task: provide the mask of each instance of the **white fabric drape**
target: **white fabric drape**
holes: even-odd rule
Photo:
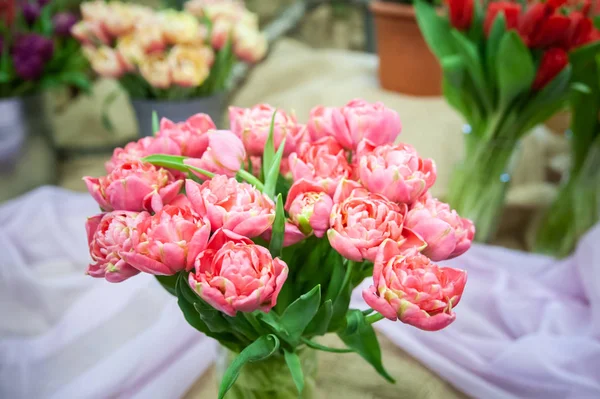
[[[216,344],[186,324],[173,297],[166,293],[150,275],[139,275],[123,283],[114,284],[84,276],[84,270],[89,260],[84,229],[85,218],[97,213],[98,207],[87,194],[77,194],[57,188],[43,187],[0,207],[0,398],[179,398],[213,361]],[[376,326],[391,340],[468,394],[482,398],[600,398],[600,225],[582,241],[575,255],[565,261],[477,244],[466,255],[445,264],[468,269],[469,281],[454,324],[441,332],[426,333],[400,323],[380,322]],[[357,307],[365,307],[358,289],[352,302]]]

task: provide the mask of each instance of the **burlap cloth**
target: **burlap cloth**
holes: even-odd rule
[[[461,118],[440,98],[415,98],[384,91],[379,87],[376,75],[377,59],[372,55],[331,50],[314,50],[292,40],[280,40],[266,61],[254,69],[243,86],[233,98],[232,104],[247,107],[264,101],[282,109],[294,110],[300,121],[306,121],[311,108],[316,105],[340,106],[353,98],[360,97],[370,101],[380,101],[399,112],[403,123],[403,130],[400,139],[415,146],[422,156],[433,158],[438,165],[438,178],[433,190],[434,195],[444,197],[452,167],[462,155]],[[390,386],[356,355],[322,355],[320,385],[323,398],[454,398],[463,396],[382,337],[384,362],[398,383]],[[567,150],[565,141],[544,127],[538,127],[523,142],[518,165],[515,170],[497,243],[510,247],[525,248],[531,233],[531,221],[539,217],[539,209],[551,202],[556,190],[555,186],[545,182],[548,168],[552,164],[560,164],[561,154]],[[116,128],[112,134],[102,128],[100,115],[103,99],[117,87],[111,81],[99,81],[92,97],[81,97],[60,110],[55,117],[56,139],[59,145],[77,146],[108,144],[135,138],[135,125],[132,112],[125,95],[120,96],[110,108],[109,116]],[[108,158],[107,154],[72,158],[62,165],[59,180],[60,186],[79,191],[85,190],[80,176],[87,175],[97,176],[103,173],[103,162]],[[203,399],[215,397],[215,384],[212,370],[200,379],[186,397]],[[336,338],[325,338],[329,343]]]

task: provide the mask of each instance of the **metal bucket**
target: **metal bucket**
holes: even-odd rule
[[[56,155],[52,139],[52,127],[42,95],[19,97],[0,99],[0,201],[14,197],[40,185],[47,184],[54,184],[57,178]]]
[[[209,115],[218,127],[220,127],[225,109],[225,105],[226,97],[225,93],[219,93],[209,97],[203,97],[182,101],[166,101],[152,100],[132,99],[131,101],[138,125],[138,132],[140,137],[149,136],[153,135],[152,126],[152,114],[155,110],[159,118],[165,117],[175,122],[180,122],[184,121],[189,117],[197,113],[204,113]]]

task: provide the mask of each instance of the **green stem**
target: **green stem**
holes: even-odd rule
[[[368,324],[372,324],[385,318],[384,317],[384,316],[379,313],[375,313],[366,317],[365,319]]]
[[[237,176],[249,183],[253,185],[257,188],[262,191],[264,187],[263,183],[254,176],[248,172],[242,169],[241,169],[237,172]]]
[[[264,329],[260,326],[260,324],[254,315],[255,314],[249,313],[242,313],[246,319],[252,326],[256,331],[259,336],[265,333]]]
[[[347,264],[347,267],[343,282],[339,292],[343,292],[349,284],[352,273],[353,270],[356,264],[355,260],[354,262],[349,260]]]

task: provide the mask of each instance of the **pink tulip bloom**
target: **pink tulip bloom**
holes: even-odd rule
[[[304,179],[322,187],[325,192],[331,196],[334,192],[340,180],[344,178],[350,178],[352,172],[344,150],[334,138],[330,137],[325,137],[313,143],[305,142],[301,143],[297,151],[289,156],[289,165],[294,181]]]
[[[115,148],[111,159],[105,163],[105,168],[108,174],[118,166],[124,163],[137,161],[146,156],[152,154],[149,150],[155,139],[154,137],[144,137],[137,141],[128,143],[124,148]]]
[[[231,22],[223,19],[215,21],[212,27],[211,34],[211,43],[212,47],[216,50],[222,49],[232,34],[232,26]]]
[[[121,163],[106,176],[98,178],[87,177],[83,178],[91,195],[98,203],[103,210],[108,211],[117,210],[138,211],[147,210],[158,211],[176,197],[183,185],[183,180],[175,180],[174,176],[168,170],[156,167],[151,164],[138,161]]]
[[[230,128],[232,132],[242,139],[247,152],[251,155],[262,155],[263,153],[265,144],[269,134],[272,117],[275,112],[275,108],[267,104],[260,104],[250,108],[229,107]],[[275,119],[273,137],[276,151],[285,137],[286,141],[284,152],[285,157],[295,150],[297,144],[303,136],[304,131],[303,126],[297,123],[295,116],[286,114],[283,110],[278,110]]]
[[[138,224],[148,218],[149,214],[145,212],[139,213],[124,211],[115,211],[98,215],[87,219],[86,226],[89,250],[93,261],[88,267],[87,274],[97,278],[104,278],[108,281],[115,283],[123,281],[141,272],[132,266],[121,257],[120,253],[131,250],[136,244],[136,235],[132,233]]]
[[[300,179],[290,188],[285,206],[290,216],[291,221],[298,227],[302,233],[308,236],[314,232],[315,236],[321,238],[329,227],[330,215],[333,204],[333,201],[330,196],[323,192],[322,188],[303,179]]]
[[[278,295],[288,275],[288,266],[278,258],[273,259],[266,248],[254,244],[247,238],[227,233],[219,230],[211,239],[206,250],[198,255],[195,262],[195,273],[189,273],[189,283],[192,289],[205,301],[218,310],[230,316],[234,317],[238,311],[245,312],[251,312],[258,310],[269,312],[272,307],[276,305]]]
[[[385,317],[393,321],[399,319],[403,322],[428,331],[435,331],[446,327],[454,321],[456,317],[453,309],[459,302],[467,280],[467,273],[463,270],[446,267],[440,267],[433,263],[425,256],[415,251],[403,254],[399,250],[395,242],[387,239],[381,246],[375,262],[373,276],[374,284],[363,291],[363,297],[369,306],[380,313]]]
[[[335,130],[333,126],[333,113],[336,108],[329,107],[317,106],[311,110],[307,126],[311,141],[317,141],[322,138],[330,136],[332,137],[336,137]]]
[[[426,245],[418,236],[409,230],[403,228],[404,219],[407,212],[407,205],[394,203],[379,195],[366,192],[362,189],[357,189],[341,203],[337,203],[332,207],[330,222],[331,228],[326,232],[331,246],[343,256],[351,261],[361,261],[365,260],[374,261],[379,247],[384,240],[388,239],[395,243],[398,248],[403,251],[413,248],[421,249]]]
[[[275,216],[275,207],[273,201],[249,184],[237,182],[235,178],[229,178],[223,175],[218,175],[210,180],[206,181],[201,185],[191,180],[186,181],[186,193],[194,209],[201,215],[207,215],[212,227],[213,231],[222,228],[233,231],[233,232],[250,238],[258,236],[265,232],[273,223]]]
[[[421,236],[428,246],[423,250],[423,254],[427,256],[433,261],[440,261],[456,257],[464,253],[470,248],[475,232],[475,227],[471,221],[460,217],[455,210],[452,210],[448,204],[441,202],[436,199],[431,198],[421,202],[415,202],[407,215],[405,222],[405,226]]]
[[[231,132],[226,130],[214,130],[206,133],[208,140],[208,146],[200,158],[187,158],[184,163],[218,174],[234,177],[243,165],[246,155],[245,149],[243,144],[239,138]],[[192,171],[195,174],[201,178],[206,179],[205,175]]]
[[[361,183],[371,192],[384,195],[391,201],[405,203],[409,205],[425,193],[434,183],[437,175],[435,164],[431,159],[421,159],[414,148],[407,144],[373,146],[364,140],[358,147],[358,173]]]
[[[184,208],[168,205],[154,215],[146,219],[137,225],[136,234],[137,242],[131,251],[121,253],[122,257],[135,268],[143,272],[155,275],[172,275],[182,270],[188,270],[192,268],[197,255],[202,251],[206,249],[211,229],[208,221],[188,208]]]
[[[209,130],[215,130],[216,126],[210,117],[206,114],[199,113],[190,117],[184,122],[175,123],[166,118],[162,118],[159,131],[156,137],[168,137],[180,146],[182,155],[194,158],[200,158],[208,147],[208,138],[206,134]]]
[[[374,145],[383,145],[393,143],[401,131],[401,123],[398,114],[394,111],[386,107],[380,102],[372,104],[360,99],[356,99],[351,101],[343,107],[332,110],[332,127],[335,137],[344,148],[348,150],[356,149],[360,141],[365,139]]]

